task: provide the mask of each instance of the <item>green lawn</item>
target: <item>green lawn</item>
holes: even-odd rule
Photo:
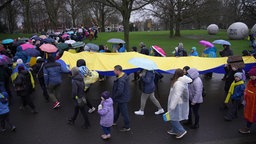
[[[199,53],[201,54],[204,47],[197,43],[201,40],[206,40],[211,42],[217,39],[223,39],[228,40],[228,38],[225,30],[220,31],[217,35],[208,35],[206,30],[185,30],[181,31],[181,37],[168,38],[169,31],[163,31],[141,32],[130,32],[130,46],[138,46],[140,42],[144,42],[145,43],[147,47],[149,47],[153,45],[157,45],[163,48],[169,57],[171,53],[178,44],[179,42],[183,42],[185,48],[188,52],[193,46],[197,47]],[[107,40],[111,38],[119,38],[123,39],[123,33],[121,32],[108,32],[104,33],[99,33],[98,38],[97,40],[92,40],[91,42],[93,43],[106,45],[107,44],[111,49],[111,44],[107,43]],[[232,45],[231,47],[236,55],[240,55],[243,49],[249,49],[248,45],[249,41],[247,40],[229,40],[230,41]],[[30,37],[32,35],[30,34],[0,34],[0,39],[13,38],[22,37],[22,36],[26,37]],[[222,45],[216,45],[217,49],[220,50],[222,49]],[[85,42],[89,42],[87,39]]]

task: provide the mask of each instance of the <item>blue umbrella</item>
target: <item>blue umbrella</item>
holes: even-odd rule
[[[50,38],[47,38],[43,39],[43,42],[48,43],[54,43],[56,41],[54,39]]]
[[[145,58],[133,58],[128,61],[128,62],[134,66],[144,69],[149,70],[155,70],[159,69],[155,62],[149,59]]]
[[[2,44],[9,44],[14,42],[14,40],[12,39],[6,39],[2,41]]]
[[[67,33],[70,35],[74,34],[74,31],[68,31]]]
[[[216,40],[212,42],[214,43],[213,44],[227,45],[229,45],[230,47],[231,43],[225,40]]]
[[[28,55],[32,57],[36,57],[40,55],[40,52],[36,49],[27,49],[23,51]]]

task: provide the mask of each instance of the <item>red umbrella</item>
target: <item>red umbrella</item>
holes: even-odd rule
[[[160,47],[156,45],[152,46],[153,49],[162,56],[165,57],[166,57],[166,54],[164,50]]]
[[[19,46],[23,47],[22,48],[22,50],[31,49],[31,48],[35,48],[35,46],[29,43],[26,43]]]
[[[58,48],[51,44],[44,44],[39,47],[42,51],[49,53],[53,53],[57,52],[58,49],[56,49]]]

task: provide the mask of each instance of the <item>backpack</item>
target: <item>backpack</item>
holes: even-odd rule
[[[16,91],[20,91],[25,90],[25,83],[24,83],[26,80],[24,75],[20,73],[19,73],[14,81],[14,86]]]

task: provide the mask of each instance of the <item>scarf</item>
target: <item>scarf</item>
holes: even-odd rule
[[[233,81],[233,82],[230,87],[228,93],[227,97],[226,98],[224,103],[228,103],[230,99],[231,95],[233,95],[235,87],[240,85],[244,84],[244,81],[241,80],[238,82]]]

